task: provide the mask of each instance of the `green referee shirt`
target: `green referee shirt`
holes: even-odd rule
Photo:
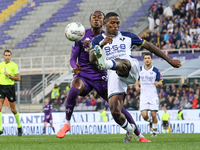
[[[9,75],[14,76],[19,74],[19,72],[18,65],[15,63],[11,61],[10,62],[6,64],[5,62],[6,61],[0,63],[0,85],[14,85],[15,81],[14,80],[9,78],[4,74],[5,70],[6,70]]]
[[[168,121],[170,117],[169,113],[164,113],[162,116],[162,120],[164,121]]]

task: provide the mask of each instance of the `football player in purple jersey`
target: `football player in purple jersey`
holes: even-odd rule
[[[55,135],[55,130],[53,126],[53,122],[52,113],[53,109],[51,104],[49,104],[49,102],[50,98],[48,97],[46,98],[45,99],[45,103],[43,107],[44,117],[44,123],[43,134],[46,134],[46,129],[47,123],[50,123],[50,125],[53,130],[53,131]]]

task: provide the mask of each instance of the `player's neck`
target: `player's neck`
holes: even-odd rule
[[[147,70],[151,68],[152,67],[151,63],[150,65],[146,65],[143,67]]]
[[[11,61],[5,61],[5,64],[7,64]]]
[[[116,35],[111,33],[106,32],[104,33],[106,36],[111,35],[117,36],[119,34],[117,33]]]
[[[102,28],[91,28],[92,33],[93,31],[94,36],[100,35],[102,32]]]

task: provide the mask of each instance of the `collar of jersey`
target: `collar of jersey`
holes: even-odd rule
[[[149,70],[154,66],[150,65],[152,66],[148,69],[145,68],[145,64],[143,67],[145,70]]]
[[[5,63],[6,65],[11,63],[11,59],[7,64],[5,62],[7,61],[4,61],[4,65]]]

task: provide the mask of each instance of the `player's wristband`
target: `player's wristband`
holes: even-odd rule
[[[7,77],[10,78],[12,76],[10,75]]]
[[[95,49],[93,49],[88,52],[96,51],[95,50]]]

